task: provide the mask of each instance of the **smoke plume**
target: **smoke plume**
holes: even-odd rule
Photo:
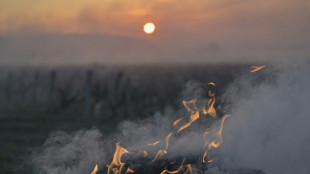
[[[297,173],[304,174],[309,172],[310,152],[310,135],[308,131],[310,120],[308,109],[310,101],[310,81],[308,76],[310,72],[309,63],[299,63],[270,65],[260,71],[242,76],[230,85],[222,97],[222,105],[225,111],[232,116],[228,118],[224,125],[223,132],[223,142],[219,149],[213,149],[211,155],[215,156],[215,164],[220,164],[219,168],[233,169],[240,168],[260,169],[269,174],[281,173],[286,174]],[[89,173],[96,163],[101,168],[111,161],[114,151],[114,144],[120,141],[120,145],[133,152],[146,149],[153,156],[158,150],[165,147],[165,138],[171,131],[175,131],[172,123],[178,118],[191,115],[184,108],[177,112],[161,114],[157,113],[151,118],[136,122],[126,121],[120,123],[115,132],[109,136],[103,137],[99,130],[94,129],[85,131],[80,131],[71,135],[64,132],[56,132],[49,137],[41,148],[36,150],[31,159],[38,172],[51,174],[58,173],[68,174],[73,173],[78,174]],[[210,119],[205,119],[202,114],[200,123],[193,124],[181,134],[172,136],[169,151],[167,158],[174,158],[179,155],[188,156],[197,156],[202,155],[202,136],[201,128],[205,127]],[[193,96],[197,97],[197,92],[205,96],[204,85],[190,81],[182,97],[189,100]],[[161,140],[156,149],[146,144]],[[264,73],[264,80],[258,77],[259,73]]]
[[[303,174],[309,173],[310,152],[309,148],[310,142],[309,126],[310,120],[309,114],[310,92],[310,81],[309,77],[310,71],[308,63],[292,63],[288,65],[274,65],[278,71],[276,78],[271,80],[267,83],[263,83],[253,86],[249,77],[243,77],[231,85],[224,96],[232,103],[231,110],[232,118],[226,122],[224,129],[223,136],[224,142],[222,148],[227,164],[231,167],[259,168],[269,174],[275,174],[279,173],[286,174],[296,173]],[[267,73],[270,77],[275,75],[273,72]]]

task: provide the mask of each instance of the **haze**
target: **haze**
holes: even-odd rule
[[[97,63],[102,64],[179,63],[208,63],[231,62],[267,61],[290,59],[308,59],[310,54],[310,2],[306,0],[277,0],[259,1],[237,0],[152,0],[148,1],[136,0],[127,1],[113,0],[91,0],[87,1],[77,0],[73,1],[47,0],[43,1],[31,0],[1,0],[0,5],[0,65],[50,65],[85,64]],[[156,24],[156,33],[147,36],[142,30],[143,24],[150,21]]]

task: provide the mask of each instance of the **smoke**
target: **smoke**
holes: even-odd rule
[[[35,167],[37,173],[58,174],[58,173],[67,174],[77,173],[76,174],[88,173],[95,164],[99,161],[105,162],[105,152],[103,149],[104,145],[102,140],[101,142],[101,134],[98,130],[94,130],[84,131],[79,131],[71,135],[64,132],[55,132],[49,137],[41,148],[36,150],[31,159],[31,161]]]
[[[269,65],[264,69],[255,73],[249,73],[232,83],[221,98],[226,105],[223,109],[232,116],[225,121],[223,132],[223,142],[219,149],[212,149],[210,155],[216,159],[214,163],[220,165],[219,168],[235,169],[239,168],[260,169],[269,174],[280,173],[286,174],[295,173],[307,173],[310,169],[308,165],[310,161],[310,135],[307,130],[310,120],[308,112],[310,97],[309,63],[300,63]],[[151,118],[139,121],[124,121],[120,123],[113,134],[103,137],[98,129],[80,131],[71,135],[64,132],[56,132],[49,137],[41,148],[36,150],[32,157],[31,161],[37,169],[38,173],[74,173],[78,174],[89,173],[97,163],[101,169],[111,161],[115,148],[114,144],[118,142],[130,152],[136,152],[140,150],[146,150],[153,157],[158,150],[165,148],[165,137],[171,132],[176,132],[172,124],[177,118],[189,116],[189,112],[184,108],[177,112],[157,113]],[[168,153],[165,158],[174,158],[180,156],[190,156],[201,157],[203,152],[203,145],[202,132],[215,120],[201,115],[201,118],[179,134],[173,134],[170,140]],[[197,96],[199,100],[205,97],[205,85],[190,81],[187,85],[182,97],[187,100]],[[147,145],[159,140],[161,142],[155,147]],[[260,79],[262,72],[264,78]]]
[[[296,63],[290,62],[290,64],[274,65],[279,71],[275,79],[271,80],[267,83],[262,83],[258,85],[253,85],[251,81],[255,75],[251,73],[251,78],[247,77],[243,77],[233,84],[225,95],[226,99],[230,100],[232,104],[230,112],[233,116],[225,123],[223,135],[224,142],[222,147],[222,151],[225,155],[227,165],[233,168],[243,167],[250,168],[259,168],[269,174],[274,174],[279,173],[286,174],[297,173],[302,174],[309,173],[310,152],[309,148],[310,142],[309,126],[310,120],[309,114],[310,92],[310,81],[309,77],[310,72],[309,63]],[[268,72],[267,75],[274,76],[274,72]]]

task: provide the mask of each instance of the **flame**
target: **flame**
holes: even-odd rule
[[[196,98],[189,101],[183,101],[183,104],[190,113],[189,119],[180,118],[174,121],[173,124],[177,129],[177,133],[188,127],[200,117],[199,113],[201,112],[206,115],[209,115],[214,118],[217,118],[217,114],[214,107],[215,101],[215,93],[210,90],[208,92],[209,99],[205,101],[204,106],[198,108],[196,105]],[[225,120],[231,115],[226,115],[222,117],[220,124],[215,124],[215,129],[205,131],[203,135],[204,141],[204,152],[202,160],[205,164],[207,156],[209,150],[213,148],[218,148],[223,141],[222,136],[223,127]],[[130,152],[124,148],[120,146],[120,143],[116,143],[116,148],[111,164],[107,165],[108,169],[107,174],[121,174],[123,168],[125,164],[121,160],[122,155]],[[192,169],[191,164],[185,164],[185,157],[178,169],[174,171],[170,171],[165,168],[160,174],[178,174],[176,173],[184,172],[192,174]],[[165,139],[166,144],[164,149],[159,150],[151,162],[154,162],[160,159],[167,154],[167,150],[169,146],[169,142],[174,132],[170,132]],[[141,157],[149,158],[147,151],[141,150],[135,154]],[[252,66],[253,70],[251,72],[259,71],[261,69],[265,67],[265,65],[258,67]],[[155,142],[146,145],[155,147],[161,141],[155,141]],[[128,167],[126,171],[126,174],[135,173],[135,171]],[[96,174],[98,171],[98,167],[97,164],[91,174]],[[214,82],[209,82],[208,85],[216,86]],[[177,162],[175,160],[169,163],[173,165]],[[213,163],[212,158],[206,162]],[[125,172],[124,168],[123,173]]]
[[[190,111],[194,112],[199,110],[196,106],[196,99],[193,99],[189,101],[183,101],[183,105],[186,107],[188,111]]]
[[[169,141],[172,135],[172,132],[171,132],[166,136],[165,141],[166,139],[166,145],[165,150],[167,150],[169,145]]]
[[[156,141],[156,142],[148,144],[148,146],[152,146],[155,147],[159,142],[160,144],[160,141]]]
[[[256,72],[266,67],[266,65],[261,65],[263,66],[251,66],[252,70],[249,72]]]
[[[179,128],[177,132],[178,133],[184,129],[188,127],[195,121],[199,118],[199,112],[193,112],[190,117],[190,120],[187,122],[183,121],[183,119],[178,121],[179,120],[175,121],[176,124],[174,125],[179,127]]]
[[[209,82],[208,85],[216,86],[214,82]]]
[[[177,170],[173,171],[169,171],[166,169],[161,172],[161,174],[175,174],[179,173],[184,169],[186,169],[187,173],[192,174],[192,168],[190,164],[188,164],[184,165],[185,161],[185,157],[182,161],[181,165],[180,166]]]
[[[226,118],[230,117],[230,115],[226,115],[222,118],[219,130],[213,134],[208,133],[210,132],[205,132],[204,135],[205,143],[204,148],[205,146],[205,152],[204,152],[202,160],[204,164],[206,162],[205,160],[208,152],[212,147],[214,148],[218,148],[222,142],[223,142],[222,137],[223,126],[226,119]],[[213,136],[214,140],[212,142],[211,139]]]
[[[159,150],[158,152],[152,161],[153,162],[154,162],[159,159],[161,159],[166,153],[167,155],[167,151],[165,150]]]
[[[136,172],[128,167],[126,173],[126,174],[128,173],[132,173]]]
[[[183,119],[184,118],[181,118],[179,119],[175,121],[174,121],[173,125],[176,126],[180,124]]]
[[[214,118],[218,117],[217,116],[216,111],[214,107],[215,101],[215,93],[212,93],[211,89],[210,91],[209,89],[208,94],[210,97],[207,103],[207,108],[209,109],[206,109],[206,103],[205,106],[203,108],[203,114],[207,115],[208,114]]]
[[[153,162],[154,162],[159,159],[161,159],[166,153],[167,155],[167,151],[166,150],[168,149],[169,145],[169,141],[172,135],[172,132],[170,132],[166,137],[166,139],[165,137],[166,143],[165,150],[159,150],[158,152],[152,161]]]
[[[187,122],[184,121],[183,118],[177,119],[179,120],[174,121],[174,126],[179,127],[177,133],[178,133],[184,129],[188,127],[195,121],[199,118],[199,110],[196,105],[196,99],[193,99],[189,101],[183,101],[184,106],[186,107],[189,112],[191,112],[191,115],[189,121]]]
[[[92,172],[90,173],[92,174],[96,174],[97,173],[99,169],[98,170],[98,165],[96,164]]]
[[[121,174],[122,167],[123,167],[125,163],[122,163],[121,160],[122,155],[126,153],[129,153],[128,150],[127,150],[119,145],[121,143],[117,142],[119,143],[116,143],[116,149],[114,154],[113,159],[110,165],[106,166],[108,167],[108,171],[107,174],[111,174],[110,173],[112,170],[114,174]]]

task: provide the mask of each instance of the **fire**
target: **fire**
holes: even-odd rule
[[[158,152],[152,161],[153,162],[154,162],[160,159],[166,154],[167,154],[167,151],[165,150],[159,150]]]
[[[210,132],[206,131],[204,134],[205,145],[204,143],[205,152],[204,152],[202,160],[204,164],[206,162],[205,160],[208,152],[212,147],[214,148],[218,148],[222,142],[223,142],[222,137],[223,126],[226,119],[226,118],[230,117],[230,115],[226,115],[222,118],[219,130],[213,134],[210,134]],[[212,142],[211,139],[214,139]]]
[[[134,173],[135,171],[129,168],[128,168],[126,172],[126,174],[129,173]]]
[[[173,171],[170,171],[166,169],[160,173],[163,174],[175,174],[179,173],[183,170],[185,169],[184,173],[185,172],[186,172],[190,174],[192,174],[192,168],[190,164],[188,164],[184,165],[185,161],[185,157],[182,161],[181,165],[180,166],[177,170]]]
[[[208,85],[216,86],[214,82],[209,82]]]
[[[98,165],[96,163],[95,167],[91,173],[92,174],[96,174],[97,173],[99,169],[98,170]]]
[[[203,114],[206,114],[204,115],[208,114],[214,118],[218,117],[217,116],[216,111],[214,107],[215,101],[215,93],[212,93],[210,89],[208,92],[208,94],[210,97],[207,103],[207,105],[206,103],[203,109]],[[204,109],[207,107],[209,109]]]
[[[154,146],[155,147],[159,142],[160,144],[160,141],[156,141],[156,142],[148,144],[148,146]]]
[[[173,122],[174,126],[178,127],[178,129],[177,133],[188,127],[195,121],[199,118],[199,110],[196,105],[196,99],[193,99],[189,101],[183,101],[184,106],[186,107],[189,112],[191,112],[190,118],[188,122],[185,122],[182,117],[174,122],[174,124]]]
[[[170,132],[166,137],[165,141],[166,139],[166,145],[165,150],[167,150],[169,146],[169,141],[172,135],[172,132]]]
[[[153,163],[163,158],[168,152],[169,142],[172,136],[187,128],[194,122],[200,118],[200,112],[207,116],[210,116],[215,119],[219,119],[218,118],[216,111],[214,107],[215,101],[215,93],[210,90],[209,89],[208,94],[209,98],[207,98],[203,107],[197,107],[196,102],[197,102],[196,98],[189,101],[183,101],[183,104],[190,113],[189,119],[180,118],[174,121],[173,124],[177,129],[176,132],[172,131],[165,137],[165,149],[160,149],[152,160]],[[204,132],[203,137],[204,141],[203,148],[203,152],[202,162],[205,163],[207,155],[209,150],[213,148],[218,148],[223,141],[222,136],[223,127],[225,120],[231,115],[224,115],[221,119],[220,124],[216,124],[211,128]],[[125,163],[121,161],[122,154],[131,153],[124,148],[120,146],[120,143],[116,143],[116,147],[114,155],[111,164],[107,166],[107,174],[121,174]],[[191,164],[185,164],[185,157],[177,170],[173,171],[167,170],[167,166],[160,174],[167,174],[188,173],[192,174],[192,169]],[[150,159],[147,151],[142,150],[134,153],[139,157],[143,156],[143,159]],[[128,165],[126,172],[123,169],[123,173],[136,173]],[[161,142],[159,140],[152,143],[147,144],[148,146],[152,146],[154,147]],[[96,174],[98,171],[98,167],[97,164],[91,174]],[[175,165],[176,161],[177,160],[173,160],[166,164]],[[216,86],[213,82],[209,82],[208,85]],[[212,159],[210,159],[206,162],[213,163]]]
[[[266,65],[261,65],[263,66],[251,66],[252,70],[249,72],[256,72],[266,67]]]
[[[122,155],[126,153],[129,153],[128,150],[127,150],[119,145],[121,143],[116,143],[116,149],[114,154],[113,159],[110,165],[106,166],[108,167],[108,171],[107,174],[111,174],[110,173],[112,170],[114,174],[121,174],[121,171],[123,167],[125,164],[126,163],[122,163],[121,160]]]

